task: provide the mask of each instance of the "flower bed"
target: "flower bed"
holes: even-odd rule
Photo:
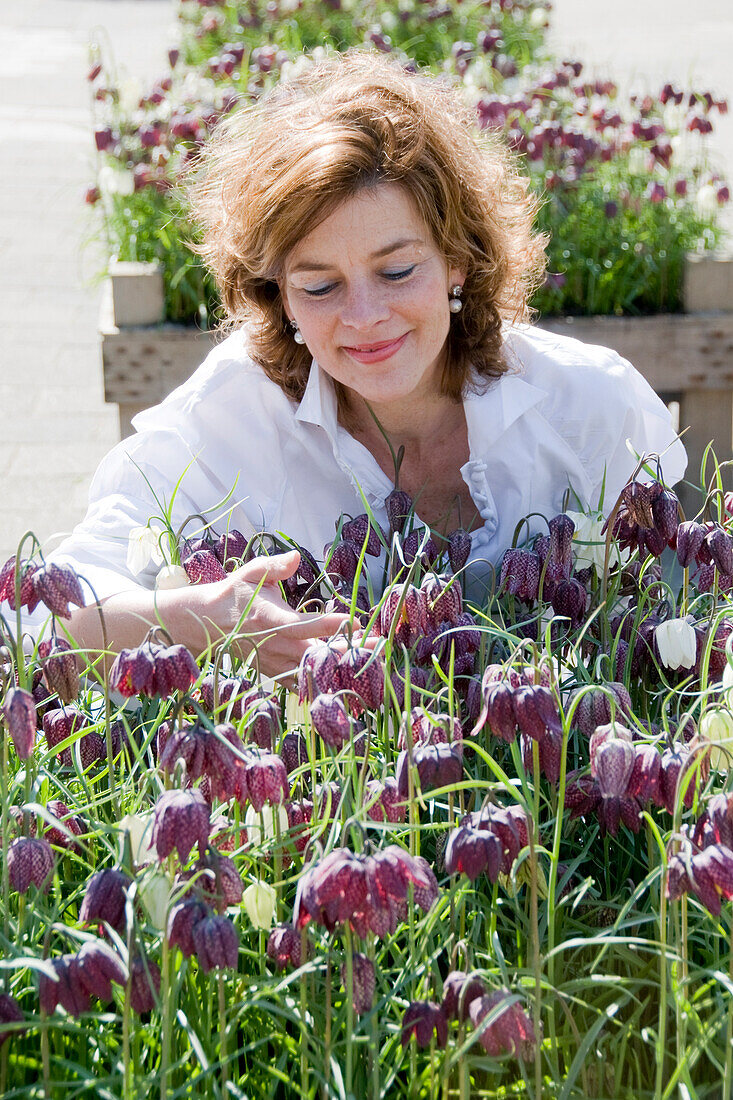
[[[288,80],[312,60],[304,50],[366,45],[426,65],[453,82],[476,113],[477,127],[501,131],[520,156],[534,189],[543,199],[538,223],[550,235],[548,279],[533,303],[543,315],[673,312],[681,307],[684,254],[713,249],[718,242],[717,211],[729,198],[728,186],[706,168],[706,140],[716,114],[728,109],[709,92],[684,92],[667,84],[658,95],[624,100],[611,81],[586,81],[581,62],[552,60],[545,50],[546,5],[532,0],[475,4],[404,2],[396,13],[383,2],[363,7],[337,0],[302,0],[298,3],[200,3],[184,0],[179,9],[179,44],[170,52],[171,70],[144,94],[119,85],[109,59],[95,59],[90,75],[97,115],[98,178],[86,197],[99,209],[110,256],[123,261],[160,262],[165,277],[165,319],[208,326],[218,310],[215,287],[187,246],[192,234],[179,184],[217,122],[239,106],[253,102],[277,80]]]
[[[553,517],[532,543],[507,550],[491,599],[475,607],[462,594],[466,534],[458,530],[446,541],[412,526],[410,499],[396,490],[389,500],[390,537],[365,516],[342,520],[323,568],[303,549],[300,571],[283,589],[293,607],[318,598],[352,609],[353,633],[309,649],[298,672],[299,700],[257,676],[257,658],[240,634],[198,661],[156,629],[140,647],[119,654],[106,677],[87,663],[64,627],[85,583],[69,567],[12,559],[0,572],[0,599],[48,608],[55,630],[30,655],[22,651],[19,620],[3,621],[1,814],[3,895],[0,1089],[4,1097],[64,1096],[87,1086],[98,1096],[470,1096],[661,1097],[682,1087],[695,1096],[728,1095],[733,1084],[731,910],[733,891],[733,805],[729,791],[733,541],[727,498],[713,491],[698,519],[680,524],[676,497],[643,471],[621,494],[603,537],[598,518],[571,513]],[[163,584],[213,581],[256,550],[234,531],[185,539],[160,517],[132,535],[130,563],[158,562]],[[361,628],[381,638],[376,651],[361,646]]]

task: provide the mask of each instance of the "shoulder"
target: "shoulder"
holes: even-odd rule
[[[561,422],[576,415],[591,416],[596,413],[607,420],[609,413],[624,411],[633,399],[633,389],[646,387],[653,397],[653,392],[636,370],[614,350],[606,347],[584,343],[576,339],[541,329],[533,325],[517,325],[508,327],[504,348],[510,371],[517,373],[529,383],[543,391],[543,412]]]
[[[198,426],[213,423],[221,424],[222,420],[254,421],[259,413],[288,417],[294,415],[293,404],[277,384],[270,379],[251,356],[246,328],[240,328],[214,347],[201,365],[185,383],[175,389],[159,404],[143,411],[134,418],[133,425],[138,433],[149,430],[178,428],[184,424],[188,434]]]

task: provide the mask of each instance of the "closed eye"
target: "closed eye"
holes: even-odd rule
[[[395,272],[384,272],[383,277],[390,281],[399,281],[409,277],[414,271],[417,265],[413,264],[406,268]],[[306,295],[313,297],[321,297],[326,295],[337,285],[333,283],[312,289],[307,288],[303,288]]]

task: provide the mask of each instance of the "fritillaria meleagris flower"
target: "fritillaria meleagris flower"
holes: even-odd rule
[[[77,957],[73,955],[62,955],[48,961],[54,972],[54,979],[45,973],[41,973],[39,985],[39,997],[42,1010],[47,1015],[51,1015],[59,1004],[72,1016],[77,1017],[91,1008],[91,993],[82,979],[81,971]]]
[[[350,646],[340,658],[333,674],[331,690],[344,690],[354,693],[363,706],[371,709],[380,707],[384,698],[384,666],[382,660],[370,650],[362,647]]]
[[[200,686],[202,704],[206,710],[213,713],[215,707],[221,709],[228,708],[231,703],[231,719],[236,720],[242,719],[247,703],[247,698],[252,689],[251,685],[248,680],[234,677],[227,678],[219,676],[216,680],[214,674],[209,673],[202,680]]]
[[[635,759],[635,747],[627,741],[616,737],[604,742],[597,751],[594,762],[596,780],[601,798],[598,811],[599,822],[602,834],[609,833],[616,836],[621,819],[633,832],[638,832],[640,825],[640,805],[628,792],[629,783],[634,769]]]
[[[201,899],[194,897],[186,897],[171,908],[168,916],[167,933],[167,939],[170,948],[178,947],[186,958],[196,954],[196,946],[193,939],[194,928],[209,915],[209,908]]]
[[[82,818],[73,814],[66,804],[59,800],[52,800],[47,803],[46,808],[48,812],[57,823],[47,825],[45,832],[45,838],[50,844],[66,849],[79,848],[73,838],[84,835],[87,831],[87,826]]]
[[[272,696],[261,699],[248,713],[246,729],[247,735],[258,747],[269,752],[274,751],[275,744],[282,731],[282,720],[280,704]]]
[[[413,501],[409,494],[396,488],[387,497],[385,501],[385,507],[390,528],[391,534],[401,534],[413,508]]]
[[[733,631],[733,622],[726,618],[718,622],[713,632],[713,636],[708,659],[708,675],[710,679],[719,679],[723,674],[728,664],[726,645]],[[698,675],[702,672],[710,629],[705,623],[697,623],[695,627],[697,642],[697,649],[695,665],[695,670]]]
[[[15,1028],[8,1028],[7,1024],[15,1024],[23,1022],[25,1018],[23,1013],[15,998],[11,995],[3,992],[0,996],[0,1048],[13,1035],[19,1035],[23,1034],[25,1029]]]
[[[459,720],[448,715],[431,713],[422,707],[413,707],[409,715],[405,716],[401,722],[398,740],[398,746],[400,750],[407,748],[409,743],[408,730],[411,735],[412,744],[432,744],[454,742],[461,741],[462,732]]]
[[[640,559],[650,555],[659,557],[667,545],[675,541],[678,524],[678,500],[675,494],[658,482],[644,483],[633,481],[627,484],[622,493],[622,501],[614,521],[613,536],[623,549],[638,548]]]
[[[687,744],[677,744],[662,753],[660,783],[662,803],[669,813],[673,815],[680,792],[684,789],[683,805],[689,809],[693,804],[696,791],[700,789],[707,778],[710,766],[708,753],[701,754],[696,751],[698,743],[694,741]]]
[[[100,924],[105,923],[120,933],[125,927],[125,914],[127,891],[132,882],[127,875],[116,869],[106,869],[94,874],[88,882],[79,912],[79,918],[82,923]]]
[[[284,763],[280,757],[257,748],[248,748],[240,765],[241,778],[239,788],[235,796],[240,804],[250,801],[255,811],[259,813],[266,803],[276,805],[284,801],[289,796],[289,783]]]
[[[471,546],[471,538],[468,532],[462,528],[458,528],[451,533],[448,538],[448,556],[450,568],[454,574],[458,573],[463,569],[467,562],[470,554]]]
[[[427,671],[416,664],[412,663],[408,668],[408,678],[410,686],[410,698],[412,704],[421,697],[422,689],[427,687],[429,678]],[[398,667],[394,667],[391,674],[391,682],[398,708],[401,710],[406,706],[407,682],[404,671]]]
[[[388,637],[394,628],[394,641],[399,645],[412,646],[428,631],[427,612],[427,601],[424,591],[411,584],[401,584],[397,583],[388,589],[382,601],[380,610],[379,631],[382,637]]]
[[[399,922],[406,918],[408,894],[411,886],[415,903],[426,912],[438,897],[437,879],[424,859],[413,857],[394,844],[371,856],[358,856],[344,848],[336,849],[323,859],[307,868],[299,880],[294,909],[294,926],[301,929],[312,920],[322,924],[331,932],[340,924],[349,923],[362,938],[370,931],[379,936],[394,932]]]
[[[378,557],[381,552],[384,535],[365,512],[343,523],[341,534],[342,539],[353,544],[359,555],[366,541],[366,554]]]
[[[41,641],[38,648],[39,657],[42,663],[43,677],[50,692],[57,694],[63,705],[69,704],[78,696],[80,684],[77,656],[67,639],[54,638]]]
[[[353,543],[342,539],[324,547],[325,569],[326,573],[333,582],[350,585],[354,582],[358,568],[359,553]]]
[[[597,727],[611,723],[616,716],[622,719],[630,717],[633,708],[629,692],[622,682],[606,682],[582,689],[582,694],[575,711],[574,720],[580,730],[589,739]]]
[[[16,570],[20,578],[20,599],[19,604],[21,608],[26,607],[31,614],[39,604],[40,598],[36,593],[33,583],[33,576],[37,568],[34,564],[26,559],[21,559],[19,565],[15,556],[7,560],[0,571],[0,601],[6,600],[12,610],[16,611]]]
[[[405,820],[406,812],[406,803],[399,793],[397,782],[393,777],[388,777],[382,782],[376,779],[369,780],[366,784],[364,790],[364,803],[367,808],[367,815],[371,820],[379,822],[399,823]]]
[[[239,939],[235,928],[231,920],[224,916],[209,916],[196,923],[191,931],[196,955],[202,971],[206,973],[215,968],[225,968],[236,969],[239,949]]]
[[[531,550],[515,548],[510,548],[504,554],[501,565],[499,587],[500,592],[515,596],[522,601],[531,602],[538,598],[541,569],[541,563],[538,554]]]
[[[50,562],[39,567],[32,575],[33,588],[36,596],[53,614],[63,618],[71,618],[70,605],[84,606],[84,597],[79,579],[75,571],[71,566]]]
[[[583,621],[585,616],[588,594],[585,588],[577,578],[563,578],[555,584],[552,594],[551,601],[553,609],[558,616],[569,619],[571,629],[576,629]]]
[[[178,727],[169,733],[158,758],[159,767],[172,772],[178,760],[185,762],[187,778],[192,782],[205,776],[210,780],[212,796],[225,801],[234,795],[238,788],[240,760],[244,753],[244,746],[234,726],[227,723],[217,725],[213,730],[201,723],[195,723]]]
[[[294,730],[285,734],[280,745],[279,754],[289,775],[298,768],[307,763],[309,758],[307,743],[303,735]]]
[[[463,610],[462,591],[456,579],[429,573],[422,579],[421,588],[426,598],[426,611],[427,625],[435,629],[445,623],[456,625]]]
[[[486,725],[492,734],[509,743],[514,741],[517,731],[517,721],[514,709],[514,690],[507,681],[487,680],[485,675],[481,686],[482,698],[482,707],[471,734],[474,738]]]
[[[507,1053],[528,1061],[532,1059],[536,1043],[536,1037],[532,1020],[508,990],[499,990],[471,1001],[469,1015],[474,1028],[479,1031],[478,1040],[486,1052],[493,1058]],[[491,1016],[491,1022],[483,1023]]]
[[[22,894],[26,894],[32,884],[39,890],[47,891],[55,863],[54,855],[51,846],[46,839],[22,836],[12,842],[7,851],[7,864],[10,887]]]
[[[258,929],[269,929],[276,909],[277,897],[275,889],[269,883],[259,880],[250,884],[243,893],[243,904],[252,925]]]
[[[71,747],[57,748],[65,741],[74,733],[87,727],[89,723],[85,715],[73,706],[45,711],[42,722],[43,729],[48,747],[58,755],[62,764],[66,766],[72,766]],[[90,753],[85,752],[82,756],[82,763],[99,749],[99,744],[93,739]]]
[[[161,980],[160,969],[155,962],[146,957],[139,956],[132,960],[130,968],[130,1005],[139,1016],[151,1011],[155,1006],[159,996]]]
[[[124,987],[127,981],[127,971],[119,956],[111,947],[101,940],[85,941],[76,957],[77,971],[82,984],[89,994],[104,1002],[109,1002],[113,999],[112,981]]]
[[[371,1009],[373,1005],[376,978],[374,964],[368,956],[359,952],[353,952],[351,956],[351,968],[352,1002],[355,1013],[359,1016],[363,1015]],[[349,978],[348,963],[341,963],[341,981],[348,995]]]
[[[348,711],[343,697],[332,693],[322,693],[313,700],[310,710],[311,720],[314,728],[326,745],[338,750],[351,739],[357,727],[355,719]]]
[[[199,892],[208,905],[218,912],[222,912],[230,906],[237,905],[241,902],[244,891],[244,884],[233,860],[209,847],[204,858],[197,862],[193,872]]]
[[[110,670],[108,681],[111,690],[117,691],[125,697],[137,695],[166,697],[175,690],[183,692],[188,691],[198,677],[198,668],[190,651],[182,645],[163,646],[149,640],[137,648],[120,650]]]
[[[671,899],[679,898],[683,893],[692,893],[715,917],[720,914],[723,900],[733,899],[733,851],[722,843],[711,843],[700,852],[686,839],[680,852],[670,855],[668,862],[667,887],[667,896]]]
[[[182,864],[186,862],[193,846],[198,843],[200,853],[204,851],[208,842],[210,831],[210,808],[199,789],[165,791],[159,798],[155,806],[152,840],[160,860],[165,859],[175,848]]]
[[[207,548],[202,548],[194,551],[181,561],[191,584],[205,584],[218,582],[226,578],[227,573],[213,549]]]
[[[31,756],[35,742],[37,725],[37,717],[35,701],[32,694],[23,688],[11,687],[6,693],[2,706],[2,712],[11,738],[20,759],[27,759]]]
[[[702,848],[715,843],[719,843],[733,850],[733,795],[727,794],[718,794],[711,797],[708,801],[704,812],[698,820],[693,835],[693,840],[695,844]]]
[[[302,953],[302,946],[301,933],[288,924],[278,926],[272,930],[269,936],[267,946],[267,956],[274,962],[276,969],[282,971],[289,965],[297,968],[301,965]]]
[[[687,568],[696,561],[704,543],[706,532],[706,526],[693,520],[680,523],[677,530],[676,541],[676,549],[678,560],[683,567]]]
[[[663,621],[657,625],[654,631],[654,643],[661,662],[665,666],[674,671],[681,669],[689,670],[695,666],[697,659],[697,640],[694,628],[686,619],[675,618]]]
[[[486,873],[491,882],[496,882],[500,873],[509,874],[519,853],[529,842],[527,818],[520,806],[502,808],[488,806],[480,811],[465,815],[459,825],[450,833],[445,851],[445,867],[448,874],[463,873],[473,882],[481,873]]]
[[[413,1036],[419,1048],[426,1049],[434,1040],[437,1047],[441,1049],[446,1047],[448,1034],[446,1017],[441,1007],[433,1001],[416,1001],[411,1003],[405,1011],[403,1018],[401,1040],[402,1046],[406,1047]]]
[[[401,549],[405,564],[409,566],[414,562],[415,558],[419,556],[422,567],[426,569],[431,568],[440,555],[440,550],[438,544],[426,527],[414,529],[403,541]]]
[[[247,550],[247,540],[241,532],[234,528],[219,536],[213,547],[213,551],[226,572],[231,572],[239,565]]]
[[[444,980],[442,1008],[445,1015],[448,1019],[456,1019],[463,1022],[468,1018],[470,1005],[472,1001],[487,994],[488,990],[483,978],[475,974],[470,974],[460,971],[451,971]]]
[[[332,691],[334,673],[340,659],[341,654],[326,642],[317,642],[307,648],[301,660],[298,672],[298,695],[301,703],[307,699],[311,701],[319,694]]]
[[[412,758],[407,750],[401,752],[398,758],[395,775],[399,795],[404,799],[408,797],[410,782],[410,767],[415,767],[420,789],[424,793],[432,789],[446,787],[460,782],[464,776],[462,742],[452,743],[439,743],[417,744],[412,751]]]

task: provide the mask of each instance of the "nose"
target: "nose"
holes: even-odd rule
[[[342,301],[341,320],[345,326],[361,332],[368,331],[381,322],[388,320],[390,315],[390,308],[388,300],[388,288],[381,287],[368,280],[361,280],[350,285]]]

